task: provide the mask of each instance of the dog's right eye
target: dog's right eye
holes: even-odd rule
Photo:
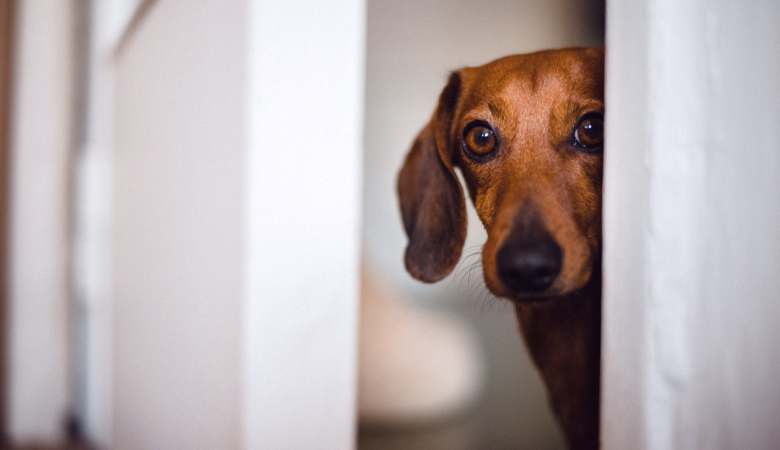
[[[467,126],[463,143],[467,154],[478,159],[484,158],[493,152],[496,147],[497,140],[493,131],[487,124],[479,122]]]

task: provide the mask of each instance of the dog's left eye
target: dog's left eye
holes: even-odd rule
[[[464,140],[464,146],[469,154],[478,158],[484,157],[490,154],[496,146],[496,138],[492,129],[485,124],[477,123],[469,127],[467,127]]]
[[[591,113],[584,116],[577,125],[574,132],[574,140],[576,145],[591,150],[599,150],[603,145],[603,133],[604,131],[603,116],[597,113]]]

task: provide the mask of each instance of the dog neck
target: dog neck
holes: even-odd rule
[[[598,449],[601,305],[601,274],[594,274],[590,283],[580,291],[566,296],[530,303],[516,303],[516,310],[522,336],[548,390],[553,409],[567,435],[565,436],[570,449]]]

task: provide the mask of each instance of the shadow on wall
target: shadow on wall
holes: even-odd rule
[[[450,71],[465,66],[477,66],[506,55],[544,49],[574,46],[602,46],[604,41],[604,1],[535,0],[492,0],[476,3],[463,0],[393,1],[368,0],[364,201],[364,240],[368,259],[376,265],[375,269],[414,304],[466,323],[477,332],[486,361],[487,383],[484,395],[469,415],[442,425],[403,430],[362,428],[360,443],[361,449],[473,448],[563,448],[563,442],[548,407],[544,390],[519,338],[514,312],[507,303],[486,294],[478,267],[471,268],[477,257],[463,261],[454,274],[432,286],[414,281],[403,269],[403,256],[406,240],[402,227],[395,190],[396,176],[414,137],[429,119]],[[463,253],[464,258],[479,252],[485,239],[485,233],[469,202],[469,233]]]

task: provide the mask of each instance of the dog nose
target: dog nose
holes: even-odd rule
[[[550,238],[505,244],[499,251],[497,255],[497,265],[499,277],[508,286],[517,292],[535,292],[543,290],[551,285],[559,273],[561,268],[562,252],[557,243]]]

